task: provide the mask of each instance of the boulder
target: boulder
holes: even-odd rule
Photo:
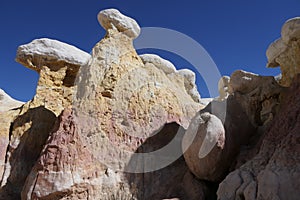
[[[237,158],[241,151],[243,146],[248,144],[251,137],[255,136],[256,132],[256,128],[251,123],[235,96],[230,95],[226,101],[215,100],[211,102],[195,116],[186,132],[183,142],[184,157],[189,168],[194,175],[199,179],[217,183],[224,179],[230,169],[235,165]]]
[[[214,115],[213,115],[206,112],[201,114],[199,113],[194,117],[185,135],[183,142],[184,157],[187,164],[192,173],[197,177],[204,180],[215,181],[214,177],[210,177],[215,173],[217,173],[215,167],[219,161],[217,158],[221,156],[219,155],[224,147],[225,141],[225,132],[222,121]]]

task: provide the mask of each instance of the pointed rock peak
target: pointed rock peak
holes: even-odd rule
[[[91,55],[73,46],[56,40],[45,38],[40,39],[36,39],[31,42],[27,44],[22,45],[18,47],[16,58],[16,61],[25,66],[29,68],[39,72],[41,67],[45,65],[50,67],[53,63],[56,67],[58,63],[62,63],[64,67],[66,65],[64,64],[80,66],[85,64],[88,60]]]
[[[0,112],[4,112],[14,108],[20,107],[20,106],[25,103],[24,102],[18,101],[10,97],[5,91],[0,88]]]
[[[124,15],[116,9],[107,9],[99,12],[98,16],[98,20],[101,26],[107,31],[110,29],[116,29],[120,32],[122,32],[132,39],[134,39],[138,37],[140,33],[140,28],[137,22],[133,19]]]

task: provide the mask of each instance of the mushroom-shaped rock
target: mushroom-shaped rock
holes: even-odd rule
[[[12,98],[1,89],[0,90],[0,112],[4,112],[9,110],[12,109],[19,107],[24,104],[24,102],[18,101]]]
[[[292,81],[296,74],[300,74],[300,17],[296,17],[285,22],[282,28],[281,35],[282,37],[270,44],[266,52],[268,60],[267,67],[275,67],[280,66],[282,77],[279,83],[284,86],[290,86]]]
[[[63,68],[66,64],[72,66],[80,66],[86,64],[91,55],[75,47],[65,43],[56,40],[45,38],[40,39],[36,39],[28,44],[23,45],[19,46],[17,52],[16,61],[29,68],[39,72],[44,65],[49,67],[55,65],[55,68],[62,64]]]
[[[276,62],[276,58],[286,50],[287,46],[283,41],[281,38],[279,38],[269,45],[268,50],[267,48],[266,54],[268,61],[267,67],[274,68],[272,67],[277,67],[280,65]]]
[[[287,44],[291,41],[293,40],[300,39],[300,17],[296,17],[291,19],[290,19],[286,21],[282,28],[281,32],[282,40]]]
[[[229,86],[230,77],[228,76],[225,76],[221,77],[218,83],[219,97],[220,100],[223,100],[227,98],[229,94],[228,88]]]
[[[147,63],[152,63],[154,65],[158,68],[162,70],[166,74],[174,73],[176,70],[175,66],[169,61],[160,57],[160,56],[153,54],[141,54],[143,55],[139,55],[145,65]]]
[[[225,143],[225,131],[221,120],[217,117],[207,112],[202,114],[198,113],[193,119],[187,131],[183,140],[183,150],[186,150],[184,157],[189,168],[194,175],[201,179],[210,180],[214,181],[215,177],[214,176],[216,168],[215,167],[219,161],[217,158],[219,158]]]
[[[34,40],[30,44],[21,45],[18,49],[16,57],[16,61],[33,70],[37,71],[40,75],[33,103],[36,107],[42,105],[56,114],[59,115],[64,108],[71,104],[73,98],[74,88],[73,88],[79,68],[87,63],[91,55],[75,47],[56,40],[43,38]]]
[[[139,36],[140,32],[140,28],[137,22],[133,19],[124,15],[116,9],[105,9],[107,10],[100,11],[98,15],[98,20],[101,26],[107,31],[110,29],[116,29],[120,32],[122,32],[131,38],[134,39]]]
[[[195,83],[196,79],[196,76],[194,72],[188,69],[180,69],[182,70],[178,70],[177,73],[184,77],[184,82],[185,88],[187,92],[192,98],[195,102],[200,102],[200,98],[201,98],[199,93],[197,89],[197,87]]]

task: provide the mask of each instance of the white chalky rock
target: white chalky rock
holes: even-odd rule
[[[152,63],[154,65],[158,68],[165,72],[165,74],[167,74],[174,73],[176,70],[175,66],[169,61],[160,57],[160,56],[153,54],[141,54],[143,55],[139,55],[145,65],[147,63]]]
[[[1,89],[0,90],[0,112],[4,112],[12,109],[17,108],[24,104],[24,102],[18,101],[12,98]]]
[[[220,100],[223,100],[227,98],[229,94],[229,85],[230,77],[228,76],[224,76],[222,77],[221,77],[218,83],[219,96]]]
[[[79,66],[86,64],[91,55],[73,46],[56,40],[45,38],[40,39],[36,39],[28,44],[23,45],[19,46],[17,52],[16,61],[34,70],[39,71],[42,66],[48,63],[56,63],[60,62]]]
[[[184,84],[187,92],[192,98],[195,102],[200,102],[200,98],[201,98],[199,93],[195,84],[196,78],[196,76],[194,72],[188,69],[180,69],[182,70],[178,70],[177,73],[184,77]]]
[[[115,9],[105,9],[107,10],[100,11],[98,15],[98,20],[100,24],[106,31],[110,29],[116,29],[120,32],[124,32],[129,37],[134,39],[139,36],[140,32],[140,28],[137,22],[133,19],[124,15],[117,10]]]

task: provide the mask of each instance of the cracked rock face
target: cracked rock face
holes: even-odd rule
[[[284,86],[290,86],[294,77],[300,73],[300,17],[296,17],[286,21],[282,28],[281,33],[282,37],[271,43],[267,50],[266,54],[268,59],[267,67],[275,67],[280,66],[282,77],[279,83]]]

